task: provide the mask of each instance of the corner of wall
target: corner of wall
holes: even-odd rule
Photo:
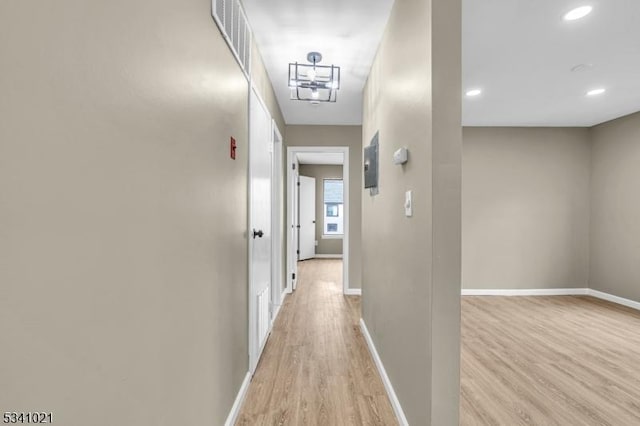
[[[593,231],[592,227],[593,207],[593,186],[594,182],[593,180],[594,158],[594,147],[595,139],[594,130],[596,126],[587,128],[587,141],[589,148],[588,186],[589,190],[588,194],[589,200],[589,208],[587,222],[588,222],[587,229],[588,236],[587,273],[585,288],[592,289],[592,271],[591,267],[592,261]]]

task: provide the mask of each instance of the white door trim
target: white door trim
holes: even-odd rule
[[[247,171],[247,214],[246,218],[247,228],[246,236],[247,262],[247,284],[248,326],[247,332],[249,365],[248,374],[250,378],[253,376],[252,360],[253,346],[253,333],[251,325],[254,318],[252,311],[253,307],[252,295],[252,262],[253,258],[251,238],[252,223],[251,218],[251,213],[252,187],[251,183],[252,173],[249,153],[250,149],[251,115],[251,100],[252,92],[258,93],[250,82],[247,93],[247,159],[246,163]]]
[[[282,176],[283,146],[283,139],[275,121],[276,120],[272,120],[272,145],[273,149],[272,162],[272,211],[271,215],[272,221],[272,295],[271,299],[272,307],[270,325],[271,326],[276,317],[283,300],[282,296],[284,279],[282,268],[282,255],[284,240],[282,226],[283,193],[282,188],[283,180]]]
[[[292,227],[294,225],[290,214],[293,210],[293,196],[294,178],[297,171],[292,169],[292,165],[295,161],[296,154],[301,153],[340,153],[344,154],[343,171],[344,197],[344,223],[343,252],[343,290],[344,294],[350,294],[349,283],[349,250],[350,222],[349,217],[350,213],[349,160],[349,147],[345,146],[312,146],[308,147],[298,146],[288,146],[287,151],[287,221],[286,225],[287,231],[287,275],[286,279],[287,283],[287,292],[293,292],[293,283],[292,274],[295,269],[296,255],[296,245],[292,243],[294,233]]]
[[[295,198],[297,194],[297,184],[298,169],[299,165],[294,155],[290,154],[290,149],[287,147],[287,158],[286,165],[287,169],[286,184],[286,215],[287,217],[285,225],[286,231],[286,251],[285,255],[286,265],[286,283],[285,290],[287,294],[292,293],[295,288],[293,274],[297,272],[297,255],[296,251],[297,245],[297,233],[294,227],[294,218],[297,214],[294,210],[294,206],[296,202]],[[295,163],[296,169],[292,168]]]

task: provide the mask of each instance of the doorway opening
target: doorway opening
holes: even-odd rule
[[[342,267],[342,289],[344,294],[357,294],[349,286],[349,147],[287,147],[287,231],[286,242],[287,292],[292,292],[296,289],[298,273],[298,263],[311,259],[341,259]]]

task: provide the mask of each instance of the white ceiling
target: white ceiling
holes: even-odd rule
[[[356,125],[362,123],[362,96],[363,88],[394,0],[297,0],[242,0],[257,43],[276,93],[286,124],[325,124]],[[307,102],[289,100],[290,92],[288,86],[288,63],[307,62],[306,58],[309,51],[318,51],[324,56],[321,64],[341,66],[341,87],[338,91],[338,102],[313,105]]]
[[[463,124],[469,126],[590,126],[640,110],[640,0],[463,0],[463,91],[479,87],[484,91],[479,97],[463,99]],[[295,2],[284,0],[244,0],[244,5],[287,124],[360,124],[362,113],[362,90],[394,0],[300,0]],[[287,82],[287,66],[289,62],[303,62],[311,50],[320,51],[324,57],[323,64],[334,64],[342,67],[342,83],[337,103],[316,105],[291,100]],[[593,13],[580,20],[568,22],[561,18],[570,10],[581,5],[593,5]],[[587,91],[599,87],[607,88],[605,95],[585,97]],[[585,70],[573,73],[570,69],[579,64],[591,65]]]
[[[298,153],[297,157],[299,164],[328,165],[342,165],[344,160],[344,154],[340,153],[318,153],[309,152],[305,153]]]
[[[477,87],[484,91],[479,97],[463,99],[463,124],[483,126],[590,126],[640,110],[640,0],[464,0],[463,17],[463,91]],[[579,21],[563,21],[563,15],[570,10],[581,5],[593,5],[592,13]],[[599,87],[607,88],[605,94],[593,97],[584,96],[587,91]],[[591,69],[572,73],[571,68],[580,64],[592,64]]]

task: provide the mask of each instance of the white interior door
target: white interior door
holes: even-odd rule
[[[299,178],[299,260],[305,260],[315,257],[316,211],[316,179],[311,177],[301,176]]]
[[[270,319],[272,250],[271,197],[271,161],[272,149],[271,118],[256,94],[251,89],[249,120],[250,125],[249,136],[250,200],[249,227],[249,247],[250,255],[249,278],[249,340],[250,362],[251,372],[255,371],[259,359],[269,331]]]

